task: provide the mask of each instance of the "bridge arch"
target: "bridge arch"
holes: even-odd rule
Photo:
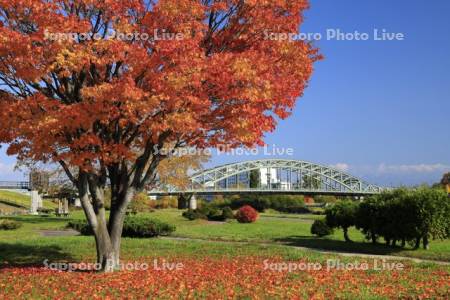
[[[239,192],[252,192],[250,191],[271,192],[313,193],[322,194],[353,194],[357,195],[370,194],[375,194],[380,192],[384,189],[335,168],[300,160],[274,159],[261,159],[228,164],[219,166],[196,173],[191,178],[191,190],[202,192],[230,192],[234,191]],[[259,181],[257,186],[250,186],[249,176],[251,172],[259,173]]]

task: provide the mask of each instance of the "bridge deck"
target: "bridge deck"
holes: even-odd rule
[[[29,189],[29,182],[27,181],[0,181],[0,189]]]
[[[212,190],[199,189],[197,190],[194,189],[181,191],[149,191],[147,195],[154,196],[174,195],[187,194],[205,195],[218,194],[248,194],[250,193],[255,194],[268,195],[272,194],[299,195],[322,195],[345,196],[367,196],[372,195],[377,193],[372,191],[363,192],[341,191],[310,190],[308,189],[291,190],[269,189],[250,189],[234,189]]]

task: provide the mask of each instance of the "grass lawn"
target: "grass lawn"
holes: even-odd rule
[[[450,261],[450,240],[438,241],[432,241],[429,250],[417,249],[419,250],[386,247],[385,245],[374,245],[364,240],[364,236],[353,227],[349,230],[353,243],[344,242],[342,230],[336,230],[332,236],[321,238],[310,235],[310,227],[314,219],[321,216],[304,214],[295,215],[269,212],[261,214],[260,218],[257,222],[250,224],[241,224],[235,221],[221,222],[209,222],[205,220],[199,220],[189,221],[181,216],[181,211],[176,209],[163,209],[148,214],[153,218],[167,222],[176,226],[176,231],[171,235],[175,237],[210,240],[248,242],[253,243],[272,243],[334,251],[401,256],[435,260]],[[0,241],[7,239],[21,241],[25,236],[39,238],[40,234],[36,229],[37,225],[41,229],[63,229],[69,219],[64,218],[33,216],[21,216],[14,218],[21,221],[25,224],[20,230],[23,234],[18,235],[13,232],[0,231]],[[72,211],[71,218],[84,218],[83,211]]]
[[[321,216],[306,214],[284,214],[269,212],[261,214],[260,218],[257,222],[250,224],[240,224],[236,221],[232,221],[224,223],[209,222],[204,220],[199,220],[189,221],[182,217],[179,210],[171,209],[165,210],[157,210],[151,214],[153,217],[176,225],[177,229],[174,235],[180,237],[184,237],[200,239],[211,239],[231,241],[264,242],[272,242],[283,243],[295,246],[314,248],[326,250],[333,250],[345,252],[354,252],[372,254],[379,254],[414,257],[417,258],[450,261],[450,240],[439,241],[432,241],[429,250],[418,249],[418,250],[387,247],[383,245],[373,245],[364,240],[364,235],[354,228],[349,229],[349,234],[354,243],[348,243],[344,242],[342,230],[336,230],[333,235],[325,238],[318,238],[310,234],[310,227],[314,219],[320,218]]]
[[[180,270],[157,270],[153,268],[143,271],[125,271],[112,274],[98,274],[90,272],[62,272],[42,268],[44,260],[51,262],[95,262],[95,245],[93,237],[81,236],[42,236],[41,231],[63,229],[69,219],[63,218],[36,216],[25,216],[13,217],[23,223],[22,228],[12,231],[0,231],[0,294],[7,298],[69,298],[85,299],[126,297],[133,298],[205,298],[209,299],[230,298],[260,299],[307,298],[352,298],[369,299],[434,297],[445,299],[449,292],[450,267],[426,263],[403,262],[405,268],[401,271],[373,270],[373,260],[368,258],[343,257],[333,254],[323,254],[313,250],[306,250],[279,244],[284,243],[319,248],[333,247],[339,250],[349,250],[363,252],[368,249],[372,252],[382,251],[373,249],[370,244],[356,242],[348,247],[342,240],[342,232],[337,232],[328,239],[317,239],[308,234],[312,215],[287,215],[270,212],[263,214],[255,224],[223,223],[184,220],[179,210],[169,209],[152,212],[153,217],[177,225],[174,236],[206,240],[177,240],[161,238],[147,239],[123,238],[121,259],[126,262],[144,262],[151,266],[156,262],[179,263],[184,267]],[[289,263],[294,265],[317,263],[324,267],[319,270],[309,270],[289,272],[270,269],[266,265],[275,266]],[[423,251],[417,251],[415,255],[432,258],[448,257],[448,241],[440,243],[433,241],[427,255],[420,255]],[[325,269],[330,259],[344,264],[366,263],[371,267],[367,270],[351,270]],[[353,230],[350,235],[355,241],[362,240],[362,236]],[[406,255],[413,251],[402,250],[397,252],[391,250],[389,254]],[[250,243],[224,243],[209,240],[246,241]],[[72,218],[84,218],[82,211],[73,211]],[[253,242],[267,242],[270,244],[259,244]]]

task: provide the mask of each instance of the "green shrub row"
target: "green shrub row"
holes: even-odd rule
[[[169,235],[176,230],[175,226],[166,223],[161,221],[139,216],[126,216],[124,223],[122,237],[140,237],[144,238]],[[84,235],[93,235],[92,229],[86,220],[80,220],[76,219],[78,220],[73,220],[68,223],[67,227],[71,228],[79,232]]]
[[[248,205],[254,208],[259,212],[263,212],[267,209],[273,209],[280,212],[291,213],[310,213],[309,209],[305,205],[303,197],[299,196],[277,195],[271,196],[244,196],[237,198],[233,198],[224,200],[224,202],[219,204],[221,207],[228,206],[234,209],[238,209],[243,206]]]
[[[354,226],[363,232],[368,240],[377,243],[381,237],[388,245],[396,246],[399,241],[403,247],[408,243],[418,248],[421,242],[426,250],[429,245],[429,241],[433,239],[445,239],[450,237],[450,199],[444,190],[424,187],[412,190],[404,189],[399,189],[373,196],[366,199],[360,203],[349,201],[341,201],[326,209],[326,221],[328,226],[332,228],[343,228],[345,240],[350,241],[347,230],[350,226]]]
[[[234,215],[232,209],[229,207],[218,208],[212,204],[204,204],[199,208],[195,210],[189,209],[187,211],[183,212],[182,216],[190,220],[201,219],[205,219],[213,221],[225,221],[228,219],[233,219]]]

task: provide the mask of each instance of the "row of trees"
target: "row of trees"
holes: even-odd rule
[[[398,189],[368,198],[360,203],[349,201],[341,201],[326,210],[326,224],[332,228],[343,228],[345,241],[350,241],[348,234],[348,228],[354,226],[363,232],[368,240],[377,243],[381,237],[389,245],[396,246],[397,242],[401,242],[402,247],[408,243],[418,248],[423,241],[423,247],[427,250],[430,239],[444,239],[450,237],[450,201],[447,194],[441,189],[435,189],[423,187],[414,190]]]

